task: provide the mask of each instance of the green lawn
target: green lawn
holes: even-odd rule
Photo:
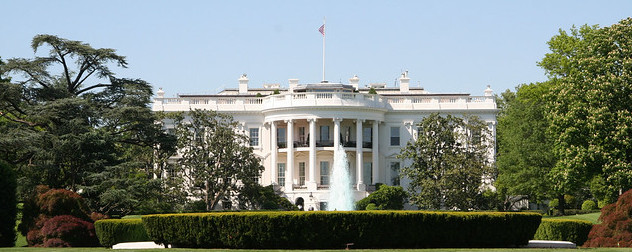
[[[579,249],[414,249],[416,250],[408,249],[400,249],[398,250],[360,250],[363,252],[376,252],[381,251],[404,252],[412,251],[423,252],[456,252],[479,251],[506,252],[504,251],[523,252],[538,252],[542,251],[555,252],[577,252]],[[58,251],[65,252],[78,252],[82,251],[99,252],[111,252],[114,250],[103,248],[7,248],[5,249],[0,249],[0,251],[31,252],[54,252]],[[285,251],[283,250],[231,250],[209,249],[171,249],[167,250],[161,249],[150,249],[146,250],[115,250],[118,251],[158,252],[177,251],[213,252],[230,251],[246,252],[255,251],[261,251],[270,252]],[[593,252],[607,252],[628,251],[632,251],[632,248],[605,248],[587,249],[581,248],[580,251]],[[342,251],[340,250],[290,250],[293,252],[322,251]]]
[[[593,213],[578,215],[561,216],[557,217],[545,217],[543,218],[560,219],[573,219],[584,220],[592,222],[593,224],[597,224],[601,223],[598,221],[599,215],[600,217],[600,212],[595,212],[597,213]]]

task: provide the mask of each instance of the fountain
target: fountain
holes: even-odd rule
[[[353,197],[350,180],[349,167],[347,156],[343,146],[339,145],[338,149],[334,151],[334,159],[332,177],[329,197],[328,210],[345,211],[354,210]]]

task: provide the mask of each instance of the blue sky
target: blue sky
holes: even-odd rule
[[[536,64],[548,51],[547,41],[561,29],[568,30],[572,25],[595,24],[609,26],[631,15],[632,1],[321,1],[69,1],[4,0],[0,11],[3,21],[0,25],[0,56],[4,59],[16,57],[32,58],[34,54],[30,47],[31,38],[37,34],[53,34],[67,39],[84,41],[97,48],[113,48],[128,59],[129,69],[113,69],[119,77],[140,78],[150,82],[155,88],[162,87],[168,96],[184,93],[215,93],[224,88],[237,88],[237,80],[242,73],[248,74],[251,87],[260,87],[265,83],[278,83],[287,87],[288,79],[297,78],[303,83],[318,83],[322,77],[322,37],[318,30],[326,16],[327,21],[326,78],[332,82],[347,82],[354,74],[359,76],[361,85],[384,82],[391,87],[402,71],[408,70],[412,86],[421,86],[432,93],[468,93],[481,96],[487,84],[498,93],[521,84],[545,80],[544,72]]]

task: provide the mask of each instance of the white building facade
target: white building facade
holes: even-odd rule
[[[410,80],[406,71],[399,77],[399,87],[387,87],[383,84],[371,84],[364,88],[360,87],[359,78],[355,75],[347,84],[323,82],[316,84],[299,84],[299,79],[290,79],[288,88],[281,88],[279,84],[264,84],[264,88],[249,88],[248,79],[244,74],[239,80],[239,89],[227,89],[215,95],[179,95],[175,98],[165,98],[162,89],[158,92],[153,104],[153,111],[171,112],[198,109],[213,110],[231,115],[239,122],[240,130],[250,137],[250,143],[265,169],[258,181],[263,185],[276,185],[288,199],[306,210],[324,210],[329,200],[329,186],[332,180],[332,168],[335,149],[342,145],[347,155],[355,201],[362,199],[375,189],[375,184],[400,185],[399,170],[405,163],[396,157],[408,141],[412,140],[416,133],[416,125],[426,116],[434,112],[458,116],[473,115],[487,122],[495,140],[496,116],[497,109],[492,90],[488,87],[484,92],[484,96],[472,96],[468,94],[431,94],[419,87],[410,87]],[[370,90],[375,90],[377,94],[369,94]],[[407,181],[400,181],[404,187]],[[492,159],[495,153],[490,153]]]

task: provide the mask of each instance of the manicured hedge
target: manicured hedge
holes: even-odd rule
[[[480,212],[473,213],[455,212],[393,211],[370,211],[332,212],[243,212],[153,215],[142,216],[149,238],[157,243],[170,244],[176,247],[203,248],[295,249],[309,249],[344,248],[346,243],[354,243],[353,248],[417,248],[440,247],[509,247],[525,245],[534,234],[540,222],[541,215],[530,213],[502,213]]]
[[[142,221],[141,219],[107,219],[103,220],[99,220],[94,224],[97,236],[101,244],[106,247],[111,247],[117,243],[128,242],[150,241]]]
[[[589,233],[592,227],[592,223],[588,221],[568,219],[543,219],[534,237],[535,240],[547,240],[566,241],[570,241],[574,243],[578,246],[582,246],[587,239]]]

